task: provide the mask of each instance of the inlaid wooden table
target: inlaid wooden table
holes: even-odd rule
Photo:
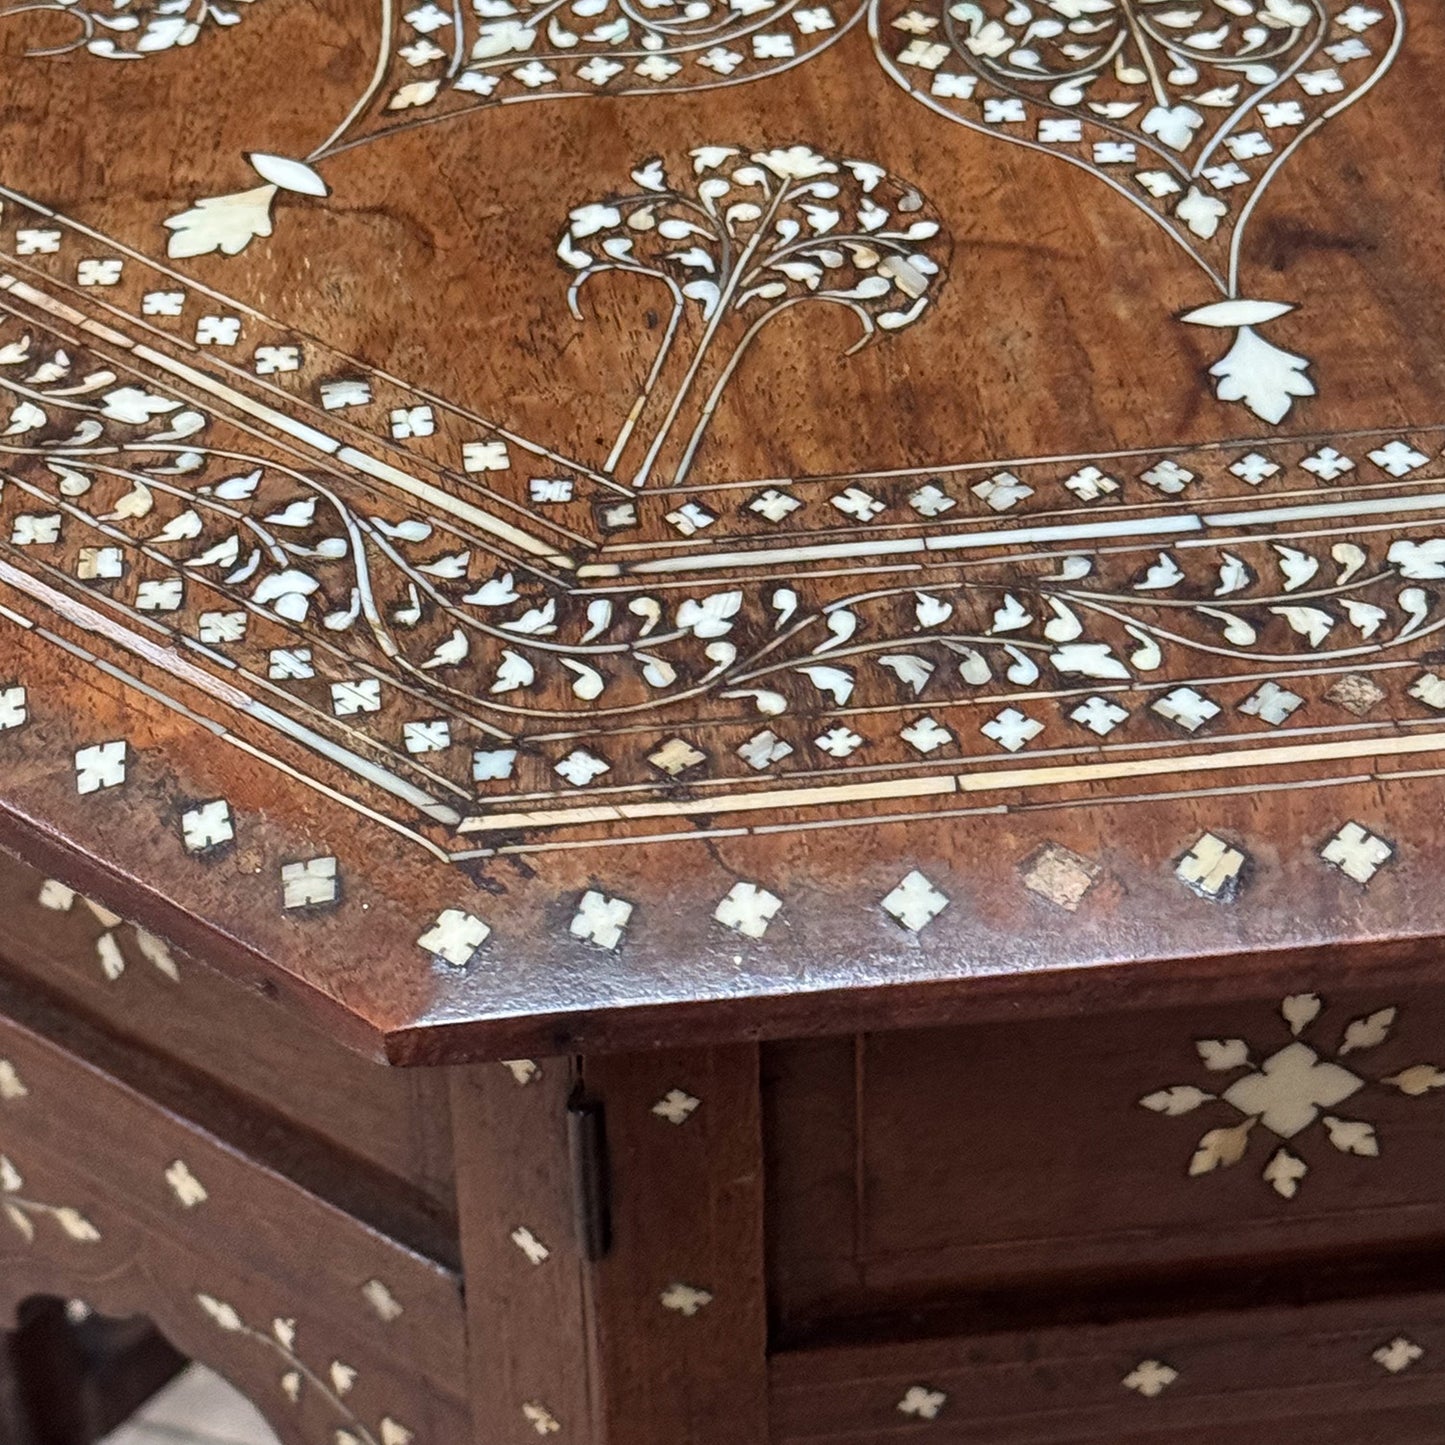
[[[248,0],[2,0],[0,20],[0,810],[0,1306],[12,1324],[49,1299],[135,1317],[244,1388],[289,1445],[1181,1445],[1440,1445],[1445,1439],[1445,187],[1445,20],[1424,0]],[[7,1441],[72,1444],[19,1366],[0,1378]]]

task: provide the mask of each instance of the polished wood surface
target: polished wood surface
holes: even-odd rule
[[[1202,980],[1288,981],[1311,968],[1429,970],[1445,923],[1438,871],[1440,493],[1445,140],[1428,124],[1443,35],[1433,13],[1391,1],[1252,0],[1195,23],[1157,6],[799,4],[648,11],[600,3],[527,14],[264,0],[235,9],[34,4],[0,10],[6,144],[0,238],[4,485],[0,503],[0,839],[40,867],[373,1054],[415,1064],[848,1031],[1028,1007],[1042,1012],[1190,998]]]

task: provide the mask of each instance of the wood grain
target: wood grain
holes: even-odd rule
[[[371,1055],[436,1064],[963,1021],[980,1009],[1073,1013],[1312,971],[1430,973],[1444,932],[1435,810],[1440,684],[1432,680],[1443,364],[1441,138],[1425,125],[1443,42],[1433,17],[1309,0],[1279,24],[1278,75],[1223,107],[1243,20],[1150,92],[1144,58],[1092,76],[1090,97],[1002,79],[984,40],[884,1],[774,7],[723,56],[664,38],[611,69],[619,17],[559,39],[330,1],[249,6],[236,26],[136,12],[134,30],[99,29],[86,6],[23,8],[0,21],[13,147],[0,217],[7,487],[0,502],[0,839],[35,864]],[[718,184],[766,199],[728,221],[764,256],[780,216],[814,247],[764,295],[680,238]]]

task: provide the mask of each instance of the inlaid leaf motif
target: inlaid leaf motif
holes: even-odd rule
[[[1179,1116],[1193,1111],[1207,1102],[1214,1100],[1217,1096],[1187,1085],[1178,1085],[1149,1095],[1140,1100],[1142,1106],[1156,1112],[1171,1116]]]
[[[1384,1043],[1390,1035],[1399,1011],[1394,1008],[1386,1008],[1352,1021],[1346,1026],[1343,1042],[1339,1051],[1342,1056],[1355,1052],[1374,1048]]]
[[[1406,1069],[1382,1081],[1396,1088],[1401,1092],[1411,1097],[1420,1097],[1434,1090],[1445,1088],[1445,1071],[1432,1065],[1420,1064]]]
[[[1323,1007],[1323,1001],[1318,994],[1309,993],[1288,996],[1281,1004],[1281,1014],[1290,1027],[1292,1033],[1297,1037],[1312,1023],[1317,1019]]]
[[[1272,1157],[1265,1168],[1263,1177],[1284,1199],[1293,1199],[1297,1194],[1301,1183],[1309,1171],[1304,1161],[1286,1149],[1280,1148]]]
[[[1237,1164],[1244,1158],[1255,1123],[1254,1119],[1246,1119],[1238,1125],[1213,1129],[1202,1135],[1189,1166],[1189,1175],[1196,1176]]]
[[[28,1096],[28,1090],[14,1064],[10,1060],[0,1059],[0,1101],[11,1103]]]
[[[27,1242],[33,1242],[36,1233],[34,1224],[28,1215],[16,1205],[7,1201],[3,1205],[3,1211],[7,1219],[18,1232],[24,1237]]]
[[[63,1207],[54,1210],[54,1217],[64,1231],[70,1238],[79,1242],[92,1243],[99,1241],[101,1237],[100,1232],[89,1219],[72,1207]]]
[[[1375,1128],[1367,1122],[1349,1120],[1327,1115],[1322,1120],[1331,1143],[1340,1152],[1367,1157],[1377,1157],[1380,1152],[1378,1137]]]
[[[1244,1039],[1209,1039],[1196,1041],[1196,1047],[1201,1059],[1209,1070],[1219,1072],[1231,1070],[1247,1066],[1250,1060],[1249,1046]]]

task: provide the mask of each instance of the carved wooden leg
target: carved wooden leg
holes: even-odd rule
[[[90,1406],[83,1356],[62,1302],[48,1298],[29,1301],[20,1311],[19,1328],[5,1338],[4,1363],[0,1368],[0,1420],[5,1426],[4,1445],[69,1445],[90,1445],[98,1437]]]

